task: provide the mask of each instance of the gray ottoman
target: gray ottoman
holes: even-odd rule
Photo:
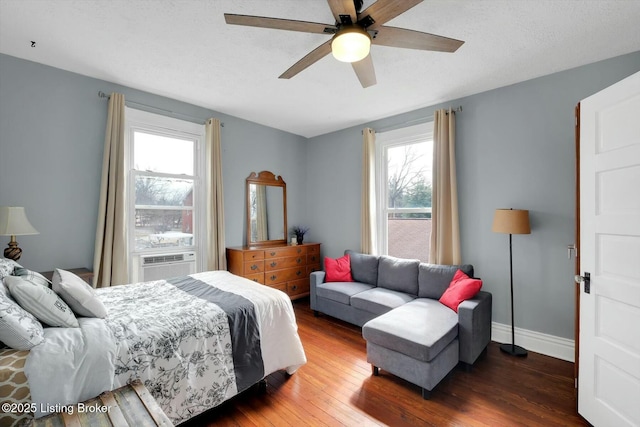
[[[436,300],[425,298],[418,298],[367,322],[362,328],[363,336],[367,342],[367,360],[372,366],[373,374],[377,375],[380,368],[421,387],[423,398],[428,399],[430,391],[457,365],[459,359],[458,328],[458,314]]]

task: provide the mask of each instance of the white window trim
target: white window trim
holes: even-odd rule
[[[422,142],[426,140],[433,140],[433,121],[429,121],[421,124],[376,134],[376,170],[375,174],[376,178],[377,214],[377,251],[378,254],[388,254],[388,223],[387,219],[390,212],[416,213],[421,213],[428,210],[417,208],[402,208],[388,209],[386,205],[388,200],[388,193],[387,154],[387,150],[392,147]]]
[[[125,166],[127,173],[128,192],[127,197],[127,239],[131,270],[137,267],[139,255],[145,255],[167,253],[196,252],[196,271],[201,271],[201,266],[205,266],[207,243],[205,229],[206,231],[205,197],[203,181],[205,173],[205,129],[203,125],[127,107],[125,107],[125,145],[126,149]],[[160,176],[170,178],[194,178],[194,204],[192,208],[194,224],[200,232],[194,234],[194,245],[189,247],[169,248],[160,248],[151,250],[139,251],[135,249],[135,183],[135,176]],[[178,137],[194,140],[194,176],[188,175],[160,173],[147,173],[143,171],[134,171],[131,161],[134,154],[132,140],[134,131],[140,131],[161,136]],[[184,207],[176,207],[177,210],[189,210]],[[134,271],[129,271],[131,278]],[[196,210],[201,206],[200,213]]]

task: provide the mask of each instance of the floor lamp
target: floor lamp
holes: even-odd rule
[[[496,209],[493,222],[492,231],[498,233],[509,234],[509,259],[510,279],[511,301],[511,344],[505,343],[499,347],[502,351],[513,356],[523,357],[527,355],[527,350],[519,346],[515,345],[514,316],[513,279],[512,246],[512,234],[530,234],[529,210],[507,209]]]

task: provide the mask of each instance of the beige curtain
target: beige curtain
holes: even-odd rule
[[[375,130],[366,127],[363,131],[363,154],[362,177],[361,212],[361,252],[367,254],[375,254],[377,250],[376,241],[376,208],[375,169]]]
[[[443,109],[435,112],[434,119],[434,148],[432,194],[432,228],[430,244],[429,262],[439,264],[461,264],[458,206],[455,155],[455,114],[451,109],[447,111]]]
[[[267,189],[266,185],[255,185],[256,223],[256,230],[257,232],[256,241],[264,241],[269,240],[268,232],[267,203]]]
[[[122,94],[112,93],[109,99],[104,151],[97,227],[96,232],[93,272],[93,287],[107,287],[113,285],[129,283],[126,229],[126,183],[124,159],[125,155],[124,132],[125,122],[125,100]]]
[[[206,178],[205,182],[206,192],[206,204],[207,208],[206,225],[208,251],[207,270],[226,270],[225,225],[224,214],[222,169],[221,144],[221,127],[219,119],[211,118],[205,123],[206,163]]]

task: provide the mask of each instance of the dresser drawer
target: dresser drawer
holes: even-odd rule
[[[264,259],[264,250],[251,250],[243,253],[243,256],[244,262],[249,262],[255,260],[260,260]]]
[[[304,246],[285,246],[287,247],[268,248],[264,250],[265,259],[279,258],[284,257],[305,255],[307,248]]]
[[[266,285],[271,288],[277,289],[285,293],[287,293],[287,284],[286,282],[284,283],[275,284],[271,285]]]
[[[318,253],[308,253],[307,256],[307,263],[310,264],[320,264],[321,259],[320,258],[320,254]]]
[[[246,275],[258,273],[260,273],[264,271],[264,261],[262,260],[257,260],[259,261],[246,262],[244,263],[243,270],[243,274]]]
[[[263,273],[260,273],[256,274],[248,274],[244,275],[244,277],[257,283],[264,284],[264,275]]]
[[[307,276],[309,276],[312,272],[321,270],[321,268],[320,264],[314,264],[312,265],[308,265],[307,268]]]
[[[279,269],[295,267],[304,266],[307,264],[306,255],[301,255],[299,256],[294,256],[279,258],[268,259],[264,261],[265,263],[265,271],[279,270]]]
[[[270,285],[276,284],[293,280],[305,278],[307,275],[305,266],[298,268],[291,268],[287,269],[270,271],[265,273],[265,284]]]
[[[310,290],[310,286],[309,279],[305,277],[305,279],[294,280],[287,283],[287,293],[290,297],[294,298],[295,297],[304,295],[309,294]]]
[[[287,245],[268,247],[237,247],[227,248],[227,267],[230,272],[261,284],[283,291],[292,299],[301,298],[309,295],[309,276],[311,272],[320,270],[321,262],[320,250],[321,244],[317,243],[305,243],[301,245]]]
[[[320,245],[318,244],[312,244],[307,247],[307,254],[321,255],[320,254]]]

